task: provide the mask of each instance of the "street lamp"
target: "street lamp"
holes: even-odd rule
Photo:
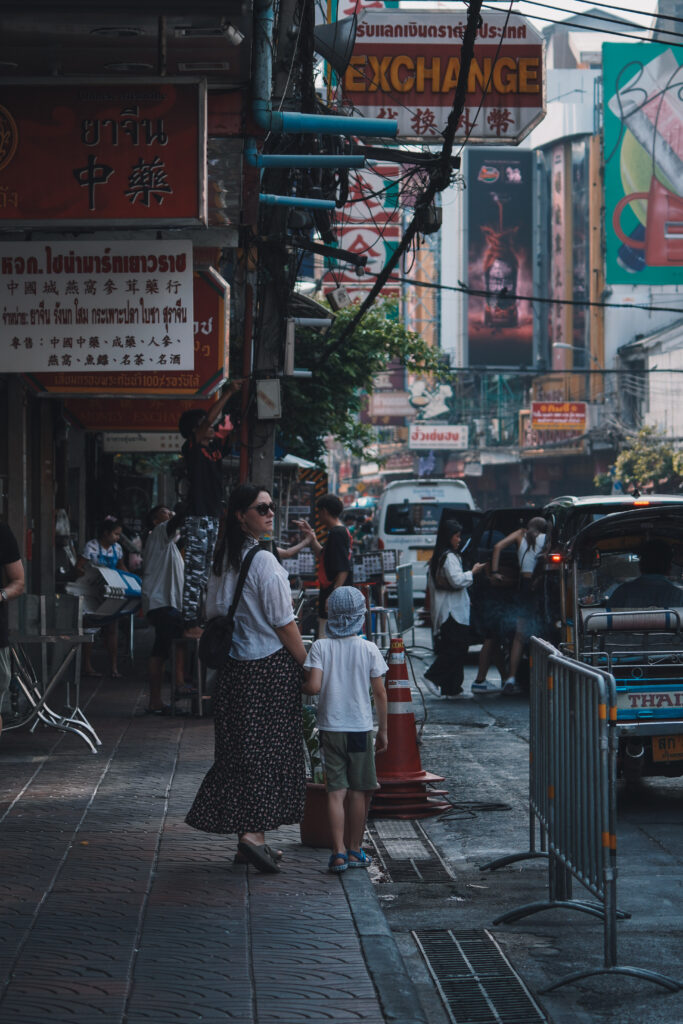
[[[567,343],[557,342],[552,344],[551,348],[554,350],[558,349],[559,350],[579,352],[588,357],[600,368],[599,360],[591,353],[589,349],[579,346],[574,345]]]

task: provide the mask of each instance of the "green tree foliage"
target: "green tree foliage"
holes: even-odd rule
[[[325,438],[331,434],[353,455],[360,456],[374,440],[374,427],[359,422],[358,418],[364,395],[371,392],[375,375],[386,370],[391,360],[398,360],[408,371],[439,376],[446,372],[441,352],[431,347],[418,335],[406,329],[396,318],[396,303],[386,302],[370,309],[338,351],[327,354],[357,311],[355,306],[339,311],[326,336],[317,331],[297,329],[295,366],[303,368],[315,368],[312,379],[285,379],[283,386],[283,416],[280,422],[280,441],[288,453],[323,464],[325,451]]]
[[[615,462],[616,478],[622,482],[625,490],[634,488],[661,491],[679,490],[681,483],[681,471],[683,467],[682,453],[675,451],[673,446],[655,427],[647,426],[641,429],[628,447],[621,451]]]

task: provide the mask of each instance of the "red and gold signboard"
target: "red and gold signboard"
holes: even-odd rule
[[[229,285],[212,269],[195,272],[193,276],[194,316],[194,369],[185,371],[157,370],[137,372],[95,373],[59,372],[25,375],[24,379],[34,390],[55,395],[98,395],[97,404],[101,404],[101,398],[125,396],[137,397],[152,396],[174,398],[211,395],[217,388],[223,378],[228,376],[229,334]],[[168,429],[161,427],[144,429]]]
[[[205,151],[206,111],[205,85],[161,79],[145,82],[3,84],[0,106],[0,224],[15,227],[45,227],[47,223],[82,227],[115,222],[117,227],[169,224],[184,225],[206,224]]]
[[[583,432],[586,428],[586,402],[531,402],[531,429],[536,430],[554,430]]]

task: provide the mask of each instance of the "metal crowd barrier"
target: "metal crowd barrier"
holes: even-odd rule
[[[627,974],[649,980],[675,992],[682,986],[665,975],[645,969],[617,965],[617,918],[630,916],[617,911],[616,892],[616,757],[618,740],[616,726],[616,683],[610,674],[565,657],[544,641],[532,638],[530,762],[530,790],[531,850],[492,863],[489,867],[540,855],[535,848],[535,822],[539,823],[548,861],[548,900],[526,904],[495,919],[494,924],[513,922],[542,910],[559,908],[574,909],[602,918],[604,930],[604,959],[602,968],[589,968],[569,975],[547,987],[545,992],[596,974]],[[596,902],[572,898],[572,879],[578,881],[596,898]]]

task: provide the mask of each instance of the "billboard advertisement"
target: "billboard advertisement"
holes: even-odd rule
[[[606,279],[608,284],[680,284],[683,280],[683,51],[663,44],[610,44],[603,45],[606,266]]]
[[[53,80],[46,84],[3,85],[0,113],[0,222],[19,227],[44,226],[47,221],[86,227],[116,221],[116,227],[169,224],[206,224],[205,154],[206,100],[204,86],[167,80],[145,83],[63,84]],[[49,163],[44,162],[45,151],[50,153]]]
[[[468,296],[468,327],[469,365],[512,366],[531,365],[533,350],[533,316],[530,302],[515,296],[532,294],[532,153],[518,152],[504,157],[496,150],[471,150],[467,152],[468,241],[467,263],[469,288],[486,294]]]
[[[398,138],[440,144],[452,106],[460,69],[460,53],[467,20],[467,11],[376,11],[367,9],[359,22],[353,54],[342,81],[343,101],[355,107],[364,116],[386,118],[398,121]],[[542,37],[532,25],[519,15],[484,11],[466,84],[466,103],[455,138],[513,145],[523,139],[544,116],[544,69]]]

